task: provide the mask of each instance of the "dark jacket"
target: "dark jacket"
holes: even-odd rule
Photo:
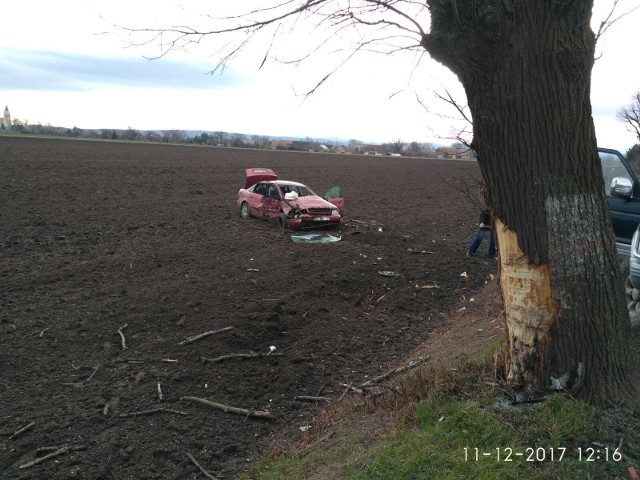
[[[485,224],[484,225],[483,230],[490,230],[491,228],[491,217],[489,211],[485,209],[483,209],[480,214],[479,219],[479,223]]]

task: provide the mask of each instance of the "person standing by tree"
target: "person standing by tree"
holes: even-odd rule
[[[481,212],[479,218],[478,230],[476,236],[467,250],[466,255],[468,257],[473,256],[483,241],[486,232],[489,232],[489,237],[488,256],[492,258],[496,257],[495,241],[491,221],[491,216],[488,205],[489,205],[488,192],[485,186],[483,185],[480,190],[480,196],[483,204],[481,208]]]
[[[486,232],[489,232],[489,237],[488,256],[492,258],[496,258],[496,253],[494,236],[490,218],[490,214],[487,209],[483,209],[480,214],[478,231],[473,241],[469,247],[466,254],[467,257],[473,256],[483,241]]]

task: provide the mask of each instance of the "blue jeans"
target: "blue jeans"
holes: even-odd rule
[[[489,234],[489,238],[488,257],[495,257],[496,253],[494,237],[492,229],[488,229],[486,230],[482,229],[478,229],[476,236],[467,251],[470,256],[475,253],[482,242],[487,231]]]

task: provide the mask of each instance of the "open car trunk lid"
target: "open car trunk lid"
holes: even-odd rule
[[[262,181],[270,181],[277,180],[277,176],[271,169],[263,168],[247,168],[246,171],[246,179],[244,188],[247,189],[258,183]]]

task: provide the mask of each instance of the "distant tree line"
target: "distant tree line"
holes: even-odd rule
[[[244,148],[271,148],[271,139],[266,136],[237,134],[218,131],[210,134],[206,132],[193,136],[182,130],[138,130],[132,127],[125,129],[82,129],[75,126],[71,128],[53,126],[49,124],[29,124],[27,120],[16,118],[12,121],[12,132],[22,134],[47,135],[67,137],[90,138],[112,140],[122,140],[146,142],[207,145],[212,146],[220,146]]]
[[[307,136],[306,140],[274,141],[271,137],[262,135],[248,135],[218,131],[210,133],[204,132],[194,135],[189,135],[186,131],[180,130],[138,130],[132,127],[125,129],[83,129],[76,126],[72,128],[58,127],[47,124],[29,124],[27,120],[16,118],[12,121],[12,132],[27,135],[49,135],[62,137],[161,143],[188,144],[225,147],[301,151],[383,155],[398,154],[405,156],[436,158],[436,146],[430,143],[402,142],[399,138],[391,142],[379,144],[368,144],[353,138],[343,145],[336,142],[331,144],[324,144]]]

